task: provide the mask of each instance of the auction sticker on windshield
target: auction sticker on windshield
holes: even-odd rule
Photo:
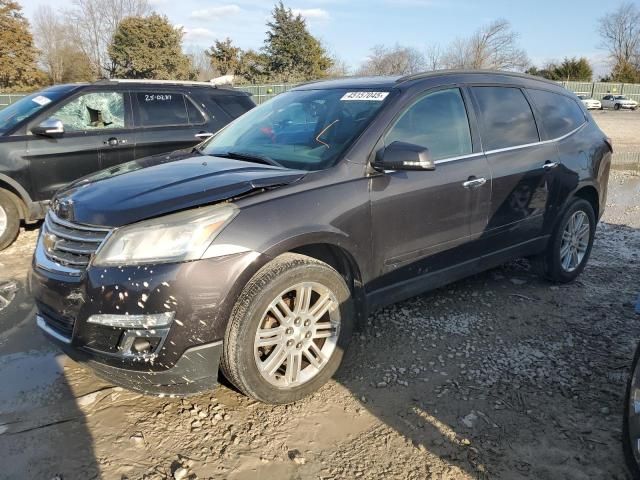
[[[44,106],[50,103],[51,101],[50,99],[44,96],[40,95],[35,97],[31,100],[41,106]]]
[[[389,92],[382,92],[364,91],[359,92],[348,92],[344,94],[341,98],[342,101],[382,101],[385,99]]]

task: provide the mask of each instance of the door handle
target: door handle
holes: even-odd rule
[[[117,146],[119,143],[118,139],[114,137],[112,137],[107,140],[103,142],[106,145],[113,146]]]
[[[200,132],[194,135],[194,136],[199,139],[203,139],[202,140],[210,138],[212,135],[213,137],[213,133],[207,132]]]
[[[476,188],[481,186],[485,184],[486,182],[486,178],[475,178],[471,177],[466,181],[461,184],[465,188]]]
[[[546,170],[550,170],[558,166],[559,164],[556,162],[547,161],[543,164],[542,168]]]

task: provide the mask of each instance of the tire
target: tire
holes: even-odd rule
[[[14,242],[18,235],[20,223],[20,218],[18,209],[11,196],[7,193],[1,190],[0,191],[0,251],[2,251]]]
[[[640,478],[640,469],[639,460],[633,452],[634,444],[638,439],[632,438],[631,430],[635,432],[634,438],[638,433],[638,429],[640,421],[640,417],[635,414],[631,417],[632,410],[631,406],[635,401],[631,398],[632,390],[636,389],[640,382],[640,373],[638,364],[640,359],[640,345],[638,345],[635,352],[632,364],[629,378],[627,382],[626,391],[624,399],[623,432],[623,449],[627,466],[634,479]]]
[[[614,104],[614,110],[620,110],[621,106],[620,108],[620,104]]]
[[[590,203],[584,199],[576,198],[568,205],[554,229],[545,251],[533,259],[533,266],[542,276],[554,282],[565,283],[573,281],[584,270],[592,249],[596,223],[594,211]],[[566,269],[562,261],[566,256],[561,256],[561,250],[563,246],[563,238],[569,222],[573,218],[582,218],[582,226],[588,220],[589,229],[588,234],[583,237],[586,244],[576,241],[577,248],[582,251],[571,258],[571,264]],[[572,243],[568,241],[564,244],[566,249],[566,243]]]
[[[276,404],[285,404],[297,401],[320,388],[337,371],[351,337],[355,321],[354,308],[350,290],[341,275],[326,263],[298,254],[287,253],[278,257],[259,270],[245,286],[233,309],[224,339],[221,369],[226,378],[244,394],[265,403]],[[267,333],[269,329],[283,329],[277,342]],[[262,330],[264,346],[257,346],[259,326]],[[320,308],[317,320],[310,320],[315,307]],[[273,374],[269,365],[270,358],[273,362],[271,367],[280,365]],[[306,310],[301,299],[309,297]],[[332,306],[326,312],[319,305]],[[289,370],[288,364],[300,366]],[[309,354],[314,357],[316,364],[312,364]],[[294,313],[302,303],[300,313]],[[274,307],[279,299],[281,307]],[[322,352],[318,356],[310,352]],[[315,338],[320,334],[325,338]],[[302,294],[303,288],[308,294]]]

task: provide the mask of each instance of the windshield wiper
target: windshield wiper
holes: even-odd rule
[[[275,160],[269,157],[264,155],[248,153],[230,151],[223,154],[215,154],[213,155],[229,158],[247,161],[251,162],[262,163],[282,168],[287,168]]]

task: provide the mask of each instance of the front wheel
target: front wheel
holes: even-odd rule
[[[614,106],[614,110],[620,110],[621,107],[620,104],[615,104]]]
[[[337,371],[351,336],[354,323],[353,303],[350,291],[342,276],[327,264],[309,257],[290,253],[279,256],[260,270],[245,286],[234,307],[224,341],[221,368],[226,378],[245,394],[265,403],[284,404],[296,401],[317,390]]]
[[[583,270],[588,260],[593,244],[596,222],[593,208],[589,202],[583,199],[577,198],[570,203],[562,215],[554,230],[547,246],[546,251],[533,259],[534,264],[543,276],[553,281],[565,283],[574,280]]]
[[[20,224],[20,218],[18,210],[10,195],[0,190],[0,251],[6,248],[14,242],[18,235]]]

